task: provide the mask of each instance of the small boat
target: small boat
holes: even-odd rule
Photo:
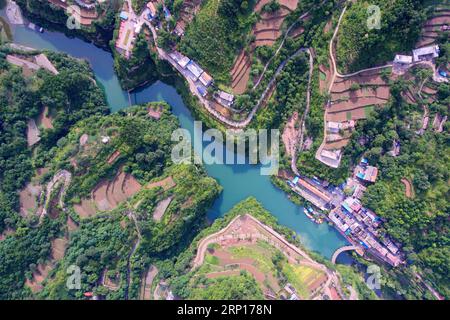
[[[44,32],[44,28],[36,25],[33,23],[29,23],[28,26],[28,28],[34,31],[36,31],[42,33]]]
[[[310,207],[306,208],[303,209],[303,210],[305,214],[309,219],[315,223],[319,224],[323,223],[324,220],[323,219],[315,210]]]
[[[310,213],[308,209],[304,208],[303,210],[305,214],[310,220],[314,221],[315,219],[313,215],[311,214]]]

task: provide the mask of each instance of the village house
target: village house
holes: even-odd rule
[[[327,122],[327,128],[330,133],[339,133],[341,127],[339,122],[333,122],[329,121],[331,122]]]
[[[327,210],[330,206],[332,198],[327,191],[322,188],[311,183],[305,179],[299,177],[295,177],[291,182],[291,187],[292,185],[294,191],[307,200],[313,204],[313,205],[322,210]]]
[[[151,21],[157,16],[157,11],[155,6],[153,2],[148,2],[146,6],[148,10],[147,18],[150,22]]]
[[[199,79],[202,84],[206,87],[210,86],[212,84],[213,80],[213,79],[208,73],[204,72],[203,72]]]
[[[193,81],[195,81],[199,80],[200,76],[202,75],[203,71],[200,66],[193,61],[191,60],[187,65],[187,69],[190,71],[189,76]]]
[[[412,63],[413,59],[413,57],[408,55],[403,55],[397,54],[394,59],[394,64],[403,65],[408,65]]]
[[[326,149],[322,150],[321,155],[322,156],[326,158],[328,158],[335,161],[340,161],[341,155],[341,150],[324,150]]]
[[[215,100],[222,105],[226,107],[231,107],[234,103],[234,95],[228,93],[223,91],[219,91],[216,95],[215,93]]]
[[[432,45],[434,46],[430,46],[417,49],[413,50],[413,58],[414,62],[425,61],[429,61],[435,58],[439,57],[439,52],[440,50],[438,45]]]

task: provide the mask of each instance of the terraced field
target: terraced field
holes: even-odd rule
[[[198,267],[195,273],[194,278],[202,275],[209,279],[221,277],[230,277],[239,275],[244,270],[254,278],[260,287],[266,298],[273,299],[283,296],[288,297],[294,292],[301,299],[320,298],[323,292],[329,292],[329,287],[334,277],[325,266],[316,262],[299,249],[285,242],[282,236],[249,215],[242,215],[235,218],[222,230],[203,239],[198,246],[197,255],[193,262],[194,269]]]
[[[232,80],[231,86],[235,94],[241,94],[245,92],[250,78],[250,73],[252,62],[253,53],[256,48],[265,45],[269,46],[273,45],[282,33],[282,26],[285,19],[289,14],[297,8],[298,0],[279,0],[281,8],[275,12],[262,12],[263,7],[271,1],[269,0],[260,0],[255,6],[254,11],[260,13],[260,18],[251,31],[255,38],[255,39],[247,53],[244,48],[236,59],[230,72]],[[296,37],[304,31],[300,28],[294,31]]]
[[[117,175],[111,180],[104,180],[97,185],[91,193],[91,199],[83,199],[80,204],[76,204],[74,207],[75,211],[82,217],[86,217],[91,216],[95,213],[97,209],[101,211],[107,211],[116,208],[119,204],[132,196],[140,190],[141,186],[135,178],[129,174],[125,173],[120,169]]]
[[[450,30],[443,31],[444,26],[450,26],[450,8],[437,8],[434,12],[432,17],[426,22],[422,30],[421,37],[416,47],[423,47],[431,45],[435,43],[440,33],[444,33],[448,34]]]

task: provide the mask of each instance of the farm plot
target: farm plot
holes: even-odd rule
[[[235,218],[222,230],[203,239],[200,243],[193,264],[194,268],[199,267],[195,275],[203,275],[207,278],[212,278],[234,276],[243,269],[252,275],[266,296],[271,297],[289,296],[284,279],[293,286],[297,296],[303,299],[310,299],[317,295],[324,287],[329,278],[329,274],[326,267],[316,262],[299,249],[286,242],[282,236],[249,215],[243,215]]]
[[[143,300],[149,300],[152,298],[152,294],[151,290],[153,283],[154,279],[158,273],[158,271],[159,271],[157,267],[153,265],[151,265],[147,272],[144,275],[142,282],[140,294],[140,299]]]
[[[193,19],[195,15],[199,10],[202,3],[202,0],[186,0],[188,1],[183,1],[180,11],[180,17],[177,23],[177,24],[176,28],[182,30],[184,33],[184,31],[186,27]]]
[[[65,250],[67,246],[68,240],[65,238],[56,238],[51,241],[51,257],[47,262],[38,264],[35,270],[32,270],[32,279],[26,279],[25,285],[29,287],[33,293],[37,293],[43,289],[42,283],[47,277],[50,272],[55,266],[56,262],[60,260],[64,257]]]
[[[282,140],[286,150],[286,153],[291,157],[295,156],[294,155],[294,150],[297,139],[300,129],[301,128],[296,128],[295,125],[297,123],[298,119],[298,114],[299,113],[295,112],[293,114],[287,122],[283,132],[282,135]]]
[[[331,89],[331,105],[327,108],[326,121],[341,122],[352,120],[358,120],[367,118],[368,114],[372,111],[374,106],[386,104],[390,96],[390,90],[388,85],[385,80],[381,77],[380,70],[371,70],[349,77],[341,78],[337,78]],[[332,146],[345,146],[347,142],[341,141],[338,143],[333,143]]]
[[[103,180],[97,185],[91,193],[91,199],[82,199],[80,203],[73,206],[75,210],[81,217],[88,217],[93,215],[96,213],[97,209],[101,211],[107,211],[112,210],[118,206],[122,202],[131,197],[141,189],[141,185],[134,177],[127,173],[124,173],[121,168],[117,175],[111,180]]]
[[[40,141],[40,131],[36,124],[35,120],[33,119],[29,119],[27,123],[27,142],[29,147],[34,145],[35,144]]]
[[[418,43],[417,42],[417,47],[423,47],[433,45],[438,37],[440,33],[449,33],[449,31],[444,31],[444,25],[450,25],[450,10],[446,9],[436,9],[431,18],[427,21],[422,29],[422,33]]]
[[[232,80],[231,86],[234,94],[241,94],[246,91],[249,80],[253,54],[256,47],[268,45],[269,46],[273,45],[282,33],[282,26],[285,19],[291,12],[297,8],[298,0],[283,0],[279,1],[281,8],[275,12],[271,13],[267,12],[262,12],[263,7],[271,1],[269,0],[260,0],[255,6],[254,11],[260,13],[260,19],[254,26],[252,30],[252,34],[256,39],[247,52],[245,48],[242,50],[236,59],[230,72]],[[297,36],[303,32],[302,27],[295,30]]]

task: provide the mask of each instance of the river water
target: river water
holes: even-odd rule
[[[217,180],[223,188],[223,192],[208,213],[208,218],[213,219],[223,215],[240,201],[250,196],[255,197],[268,210],[278,218],[279,223],[288,227],[296,232],[305,246],[309,249],[329,258],[337,248],[347,244],[347,242],[336,230],[325,223],[317,225],[310,221],[303,213],[303,208],[290,201],[285,193],[272,185],[269,176],[260,175],[260,165],[205,165],[206,169],[209,175]],[[79,39],[66,37],[63,33],[46,31],[42,35],[23,26],[12,26],[15,43],[39,49],[48,49],[67,53],[74,57],[86,59],[90,64],[95,74],[96,80],[103,85],[109,105],[113,112],[129,106],[128,94],[122,90],[114,72],[112,54]],[[171,105],[173,113],[178,117],[182,127],[188,130],[193,134],[194,128],[194,120],[190,112],[183,102],[181,97],[173,87],[159,81],[150,86],[132,94],[132,103],[144,103],[154,101],[165,101]],[[5,16],[4,10],[1,10],[0,15]]]

